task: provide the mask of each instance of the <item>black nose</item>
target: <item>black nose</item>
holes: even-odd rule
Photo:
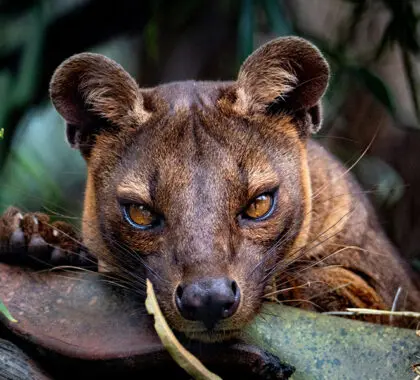
[[[232,316],[236,311],[238,307],[240,299],[240,291],[236,282],[225,278],[205,278],[186,285],[179,285],[176,291],[176,303],[181,314],[185,318],[191,320],[203,321],[205,325],[208,329],[212,329],[219,320]]]

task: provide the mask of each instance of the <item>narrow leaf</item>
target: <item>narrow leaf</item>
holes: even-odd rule
[[[243,62],[252,52],[254,48],[254,28],[255,24],[254,15],[254,5],[253,0],[241,0],[241,8],[239,17],[238,32],[238,56],[239,62]]]
[[[154,327],[164,346],[172,357],[177,363],[180,366],[190,375],[195,379],[202,380],[221,380],[221,378],[205,368],[201,362],[181,345],[168,325],[160,309],[151,281],[147,278],[147,289],[146,308],[149,314],[154,315],[155,322]]]
[[[13,318],[13,317],[8,310],[2,301],[0,299],[0,314],[2,314],[10,321],[14,323],[18,322],[17,321],[17,320]]]

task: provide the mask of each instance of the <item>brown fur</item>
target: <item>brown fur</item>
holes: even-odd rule
[[[167,84],[142,91],[122,68],[108,59],[97,55],[83,54],[72,57],[58,68],[51,83],[52,101],[68,123],[68,134],[72,144],[80,148],[88,164],[88,172],[83,225],[84,242],[108,270],[116,272],[134,287],[142,288],[146,275],[154,284],[163,310],[172,326],[190,336],[205,340],[221,339],[233,335],[257,313],[268,288],[281,300],[300,300],[302,306],[324,311],[339,310],[346,306],[389,308],[398,287],[403,286],[405,295],[399,308],[417,309],[420,298],[396,252],[384,236],[364,195],[341,165],[307,135],[319,128],[321,117],[319,102],[327,86],[328,66],[319,51],[309,43],[299,38],[288,38],[272,41],[256,51],[243,65],[236,82],[184,82]],[[208,332],[201,323],[182,319],[174,303],[174,290],[179,283],[206,276],[228,276],[238,283],[242,296],[238,312],[220,323],[214,331]],[[164,218],[164,226],[148,231],[136,230],[124,220],[119,202],[121,200],[146,204]],[[275,211],[267,220],[256,222],[237,217],[250,200],[262,193],[278,188]]]

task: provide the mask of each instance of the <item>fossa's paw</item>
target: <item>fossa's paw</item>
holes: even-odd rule
[[[252,353],[254,358],[251,364],[252,371],[259,379],[270,380],[286,380],[290,378],[295,371],[295,368],[291,365],[284,363],[276,356],[256,346],[244,344],[245,343],[239,343],[233,346],[244,353]]]
[[[65,222],[58,221],[51,223],[48,215],[41,213],[23,213],[17,208],[10,206],[0,218],[0,261],[13,264],[27,265],[40,267],[61,265],[84,266],[96,266],[96,259],[90,255],[80,242],[77,234],[72,226]]]

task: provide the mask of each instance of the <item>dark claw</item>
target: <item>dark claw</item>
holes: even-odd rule
[[[11,215],[12,221],[10,227],[13,232],[12,233],[9,240],[9,246],[10,250],[13,250],[13,257],[10,257],[10,259],[15,260],[21,260],[26,253],[26,242],[25,235],[21,227],[23,217],[21,213],[15,210],[11,209],[9,211]]]
[[[17,252],[17,253],[22,254],[26,252],[26,244],[25,235],[21,227],[22,222],[23,218],[22,214],[20,212],[16,212],[13,216],[12,222],[10,227],[13,232],[9,240],[9,244],[11,248]]]
[[[62,265],[66,263],[66,256],[62,251],[60,248],[57,247],[53,249],[50,260],[52,265],[55,266]]]
[[[16,252],[21,251],[23,251],[18,253],[25,253],[26,249],[26,247],[25,236],[23,231],[19,226],[12,234],[9,241],[10,248],[14,250]]]
[[[44,239],[38,234],[35,234],[31,236],[28,246],[28,254],[36,259],[38,259],[42,261],[49,261],[51,248],[50,247]]]

